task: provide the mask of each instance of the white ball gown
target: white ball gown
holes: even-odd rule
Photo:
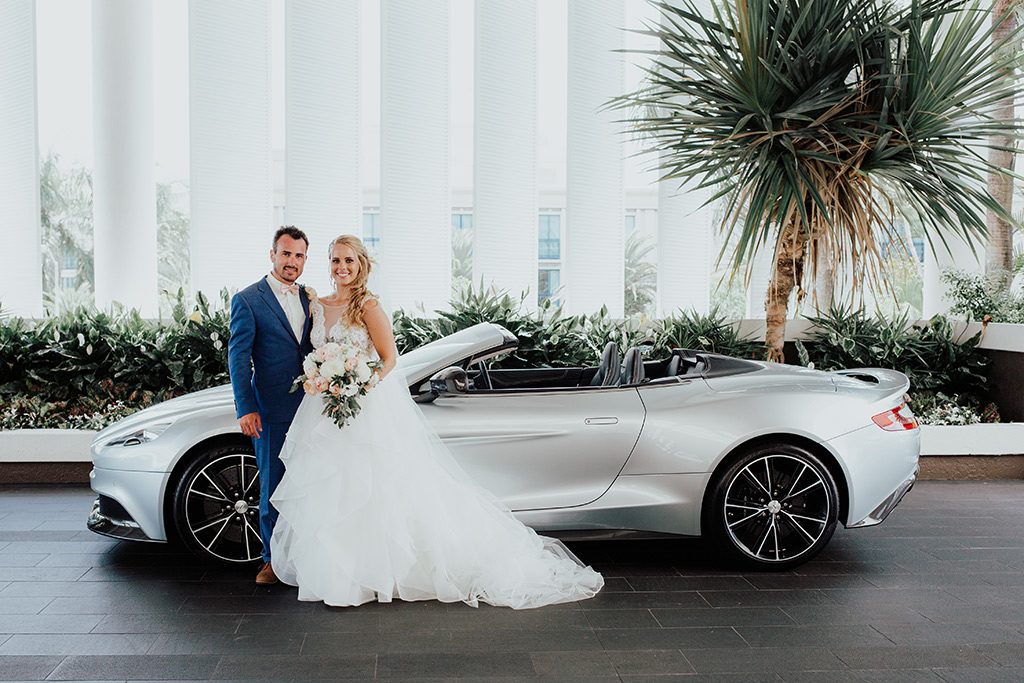
[[[414,403],[400,372],[392,372],[362,399],[362,411],[343,429],[322,414],[323,405],[320,396],[304,396],[280,453],[287,470],[270,501],[280,513],[271,541],[272,566],[281,581],[298,587],[298,599],[350,607],[371,601],[416,600],[461,601],[475,607],[480,602],[520,609],[591,598],[603,587],[603,576],[581,563],[560,541],[541,536],[517,520],[505,505],[467,476]],[[376,356],[365,326],[351,327],[330,320],[342,312],[331,307],[325,321],[325,306],[312,302],[314,347],[333,341],[359,344],[371,358]]]

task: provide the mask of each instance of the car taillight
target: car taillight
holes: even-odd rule
[[[915,429],[919,427],[919,423],[917,419],[906,402],[897,407],[876,415],[872,417],[872,421],[881,428],[887,431],[901,431]]]

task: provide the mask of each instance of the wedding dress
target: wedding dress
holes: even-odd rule
[[[603,576],[583,564],[559,541],[541,536],[515,518],[506,506],[468,477],[415,404],[400,372],[394,370],[362,399],[362,411],[343,429],[322,414],[321,396],[305,396],[289,430],[281,454],[287,472],[270,500],[280,513],[271,541],[272,568],[282,581],[299,587],[298,599],[343,606],[391,599],[461,601],[476,607],[479,601],[519,609],[592,598],[603,587]],[[377,358],[365,326],[346,326],[340,319],[343,310],[313,301],[311,339],[316,348],[329,341],[358,344],[369,357]]]

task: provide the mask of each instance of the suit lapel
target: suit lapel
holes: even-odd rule
[[[295,338],[294,332],[285,312],[277,298],[272,291],[268,282],[263,277],[259,282],[257,287],[265,303],[275,314],[286,330],[289,337],[294,340],[299,343]]]
[[[312,320],[310,314],[310,303],[306,288],[304,286],[300,288],[300,300],[305,316],[303,330],[303,339],[307,338],[311,331]]]

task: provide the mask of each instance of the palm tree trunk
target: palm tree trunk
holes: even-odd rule
[[[1001,287],[1008,287],[1013,258],[1013,231],[1010,221],[990,210],[987,214],[988,241],[986,249],[986,273],[1001,274]],[[1003,40],[1016,28],[1016,13],[1010,11],[1020,0],[993,0],[992,20],[995,27],[992,37],[993,42]],[[989,172],[988,190],[991,195],[1005,210],[1007,215],[1012,215],[1013,181],[1009,175],[994,170]],[[1012,172],[1014,167],[1014,153],[1006,150],[989,149],[989,161],[992,166]],[[995,119],[1010,120],[1014,118],[1014,99],[1010,98],[1001,102],[994,114]],[[994,146],[1010,148],[1015,146],[1015,140],[1008,136],[994,136],[991,141]],[[1015,78],[1016,74],[1011,69],[1006,78]]]
[[[765,304],[766,322],[765,344],[767,361],[784,362],[785,327],[788,316],[788,305],[793,290],[800,285],[806,253],[806,242],[800,226],[800,216],[794,216],[782,229],[776,250],[774,267],[767,291]]]

